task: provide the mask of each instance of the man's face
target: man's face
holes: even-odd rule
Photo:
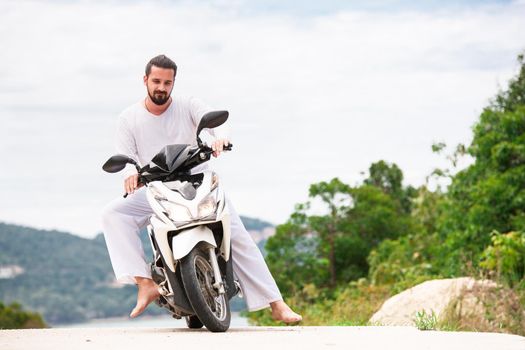
[[[144,76],[144,83],[147,88],[147,91],[150,98],[156,105],[164,105],[168,101],[173,88],[174,76],[174,69],[168,69],[152,66],[150,74],[148,76]]]

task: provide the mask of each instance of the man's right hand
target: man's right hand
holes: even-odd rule
[[[127,194],[131,194],[134,193],[134,190],[139,188],[143,186],[143,184],[138,184],[138,174],[134,174],[125,179],[124,183],[125,191]]]

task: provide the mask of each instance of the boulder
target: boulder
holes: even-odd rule
[[[374,314],[370,320],[372,324],[410,326],[415,326],[416,313],[424,310],[428,316],[434,312],[438,320],[443,320],[445,314],[453,308],[455,313],[457,309],[462,314],[483,314],[484,310],[484,306],[479,299],[480,292],[492,290],[499,286],[494,282],[489,280],[476,280],[470,277],[464,277],[460,278],[431,280],[415,286],[396,295],[386,300],[380,309]]]

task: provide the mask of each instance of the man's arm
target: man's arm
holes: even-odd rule
[[[120,116],[118,120],[116,138],[116,149],[119,154],[123,154],[133,159],[138,163],[138,152],[134,137],[127,123],[126,119]],[[138,188],[138,175],[135,166],[128,164],[124,170],[124,186],[125,192],[129,194],[133,193],[136,188]]]

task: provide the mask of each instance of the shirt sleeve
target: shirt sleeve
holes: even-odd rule
[[[200,121],[205,114],[213,110],[213,109],[206,104],[201,100],[194,97],[190,97],[189,104],[191,117],[192,117],[195,127],[197,127]],[[205,129],[216,139],[229,139],[229,129],[226,122],[220,126],[212,129]]]
[[[115,147],[116,146],[117,153],[125,155],[133,159],[140,165],[139,160],[137,148],[135,140],[126,119],[119,115],[117,126],[116,139]],[[126,178],[137,173],[135,166],[131,164],[127,164],[123,172],[124,178]]]

